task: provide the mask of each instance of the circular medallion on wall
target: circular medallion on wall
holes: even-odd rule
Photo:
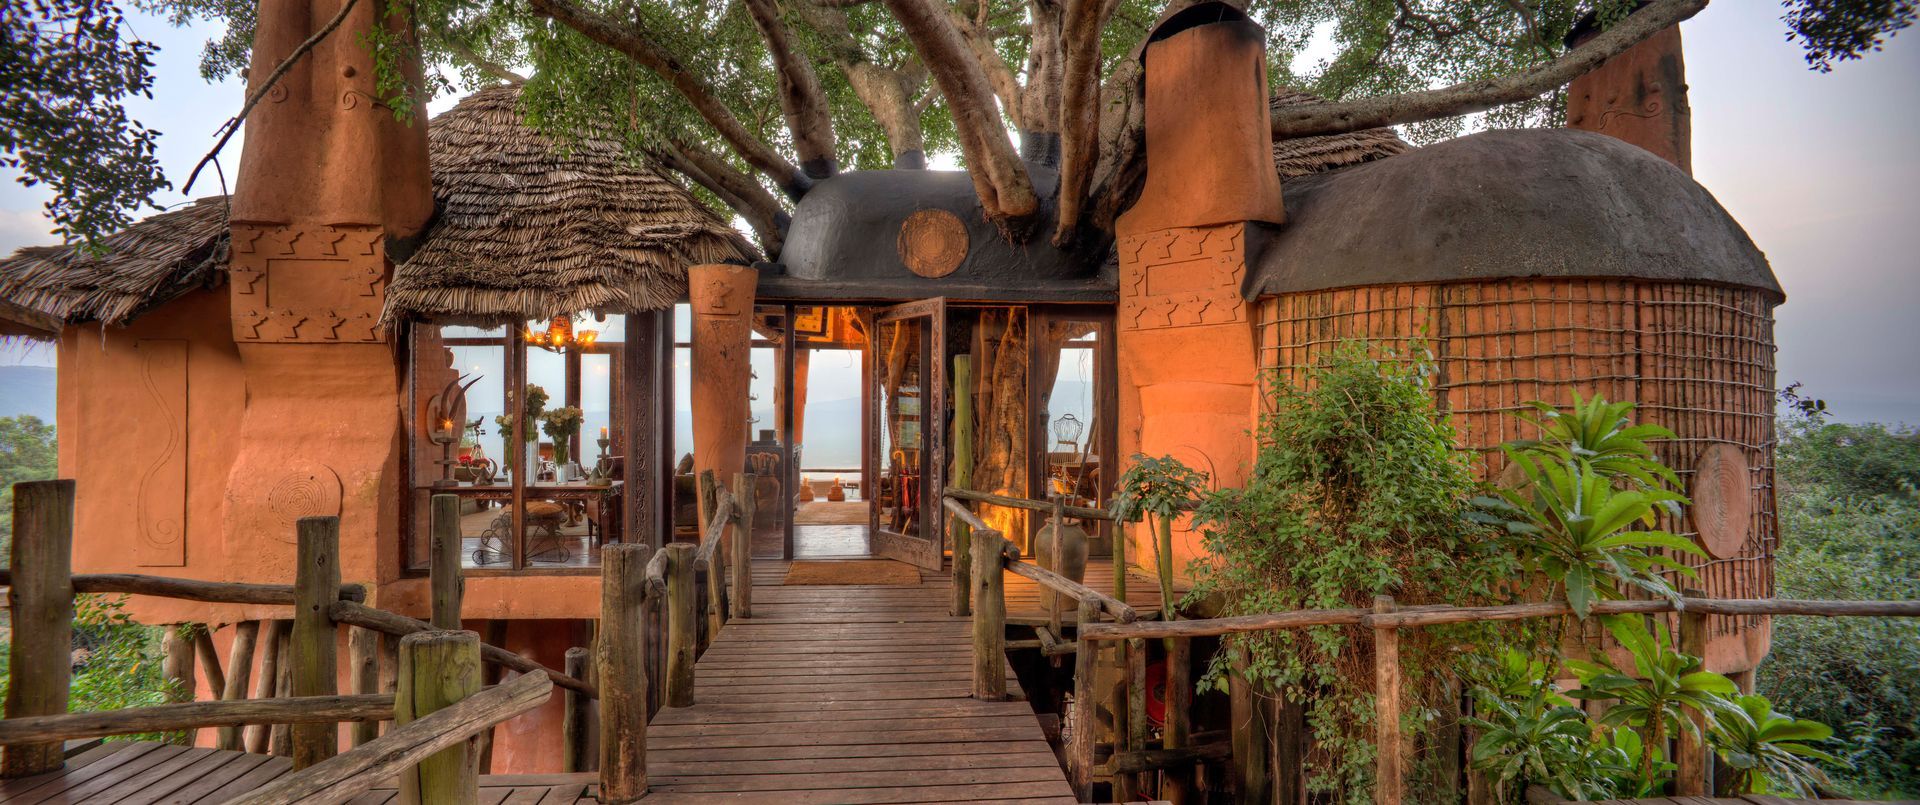
[[[947,276],[957,269],[968,253],[968,236],[964,223],[951,212],[937,209],[924,209],[912,213],[901,226],[897,241],[897,251],[904,264],[916,275],[935,279]]]
[[[307,517],[340,515],[342,503],[342,484],[336,472],[326,465],[316,462],[305,462],[287,472],[274,481],[268,493],[268,515],[263,526],[273,538],[290,543],[297,542],[296,525],[298,520]]]
[[[1711,556],[1717,559],[1738,556],[1745,545],[1751,528],[1752,504],[1752,477],[1745,453],[1738,446],[1728,443],[1716,443],[1705,448],[1696,459],[1689,494],[1691,500],[1690,515],[1700,543]]]

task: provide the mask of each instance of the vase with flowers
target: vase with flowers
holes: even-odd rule
[[[521,454],[531,452],[538,439],[540,423],[544,414],[545,407],[550,398],[548,392],[538,384],[527,384],[524,391],[525,403],[525,418],[522,423],[521,434],[524,443],[520,449],[508,449],[505,456],[506,468],[509,473],[517,472],[525,459]],[[511,414],[501,414],[494,417],[494,421],[500,429],[503,440],[511,442],[515,422]],[[516,406],[510,394],[507,402],[510,409]],[[529,460],[526,466],[533,466]]]
[[[542,428],[553,443],[557,480],[571,480],[571,440],[578,433],[584,418],[583,410],[574,406],[565,406],[546,413],[541,418]]]

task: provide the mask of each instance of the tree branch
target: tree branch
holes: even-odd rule
[[[776,261],[783,246],[784,236],[790,218],[771,194],[750,176],[735,169],[718,156],[695,143],[683,140],[669,140],[664,145],[647,151],[653,159],[679,173],[710,191],[746,220],[767,258]]]
[[[1073,239],[1099,157],[1100,110],[1099,99],[1100,40],[1106,13],[1116,6],[1103,0],[1067,0],[1061,37],[1064,51],[1059,119],[1061,136],[1061,168],[1056,225],[1053,244],[1064,249]]]
[[[946,4],[940,0],[883,0],[919,52],[946,100],[973,182],[986,216],[1017,240],[1025,237],[1040,207],[1031,180],[1007,136],[1007,130],[994,101],[994,96],[983,69],[950,17]]]
[[[745,0],[745,4],[755,25],[766,44],[779,77],[781,108],[803,170],[812,179],[825,179],[837,172],[834,131],[828,102],[810,62],[796,50],[772,0]]]
[[[872,114],[886,136],[897,167],[924,167],[925,143],[919,117],[925,109],[911,99],[912,88],[925,81],[924,70],[916,60],[906,62],[912,71],[893,68],[874,62],[854,36],[844,13],[828,5],[803,2],[792,6],[823,41],[830,59],[845,77],[854,93]]]
[[[536,13],[560,23],[601,44],[619,51],[669,82],[747,163],[766,175],[790,197],[798,200],[811,186],[812,182],[805,174],[753,134],[719,98],[705,80],[692,72],[678,59],[638,30],[564,0],[531,0],[531,7]]]
[[[1562,86],[1662,30],[1694,16],[1707,5],[1707,0],[1655,0],[1584,44],[1553,61],[1494,79],[1475,81],[1432,90],[1329,103],[1276,108],[1271,119],[1275,139],[1334,134],[1474,113],[1541,95]]]

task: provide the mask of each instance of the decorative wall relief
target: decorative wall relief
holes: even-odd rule
[[[1123,238],[1119,246],[1121,276],[1118,321],[1122,329],[1137,330],[1248,322],[1247,305],[1240,291],[1246,272],[1243,223],[1213,227],[1181,227]]]
[[[944,277],[954,272],[964,260],[970,250],[966,225],[950,211],[939,209],[922,209],[913,213],[902,223],[896,245],[901,261],[916,275],[932,279]]]
[[[143,398],[136,403],[141,413],[143,439],[125,441],[129,459],[137,470],[135,559],[139,566],[177,567],[186,565],[188,401],[187,340],[177,339],[140,339],[135,342]]]
[[[1740,556],[1747,543],[1752,524],[1753,488],[1752,474],[1745,453],[1736,445],[1723,442],[1707,446],[1696,460],[1688,495],[1691,501],[1690,514],[1700,541],[1709,554],[1717,559]]]
[[[341,515],[343,493],[341,479],[332,468],[322,463],[296,461],[291,469],[274,481],[267,495],[268,506],[260,528],[274,539],[290,544],[297,542],[296,525],[300,518],[320,516],[337,516]]]
[[[378,343],[385,339],[379,321],[388,277],[382,229],[374,226],[292,226],[237,224],[233,226],[230,275],[235,340],[245,342],[328,343]]]

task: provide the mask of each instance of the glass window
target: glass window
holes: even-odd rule
[[[625,317],[582,314],[526,323],[522,328],[423,325],[415,328],[413,390],[416,439],[413,492],[414,519],[406,554],[410,568],[423,569],[428,561],[431,497],[442,492],[458,496],[463,563],[469,570],[596,566],[601,545],[622,539],[625,487],[624,379]]]

